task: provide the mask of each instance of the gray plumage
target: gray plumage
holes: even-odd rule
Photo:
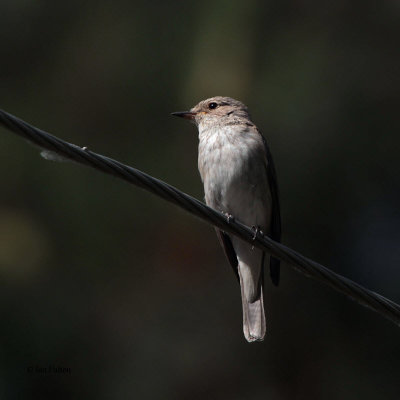
[[[199,128],[199,148],[198,165],[204,188],[206,204],[233,217],[243,223],[260,229],[266,234],[279,241],[281,233],[279,203],[276,176],[271,155],[263,137],[251,121],[247,108],[243,103],[228,97],[217,96],[200,102],[188,112],[173,114],[192,120]],[[266,328],[263,295],[263,269],[264,255],[262,251],[235,237],[217,229],[217,233],[228,259],[240,281],[243,310],[243,328],[246,339],[250,342],[263,340]],[[279,281],[279,261],[270,256],[271,279],[276,286]]]

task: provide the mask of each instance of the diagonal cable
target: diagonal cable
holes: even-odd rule
[[[27,123],[20,119],[0,109],[0,123],[9,130],[26,139],[30,142],[40,147],[63,157],[115,176],[144,189],[182,208],[205,221],[225,231],[236,235],[247,242],[267,252],[292,266],[297,271],[326,284],[349,297],[353,300],[371,309],[400,326],[400,306],[388,299],[338,274],[282,244],[274,241],[267,236],[260,233],[254,239],[254,230],[233,219],[228,220],[224,214],[213,209],[196,199],[182,192],[176,188],[141,171],[89,150],[64,141]]]

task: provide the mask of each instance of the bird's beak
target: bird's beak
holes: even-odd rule
[[[171,113],[171,115],[183,118],[190,120],[194,120],[196,113],[189,111],[184,111],[182,112],[175,112]]]

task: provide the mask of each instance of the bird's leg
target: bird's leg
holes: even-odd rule
[[[232,221],[234,220],[233,214],[232,216],[230,213],[223,212],[223,215],[224,213],[227,219],[227,222],[228,224]]]
[[[256,240],[258,234],[261,233],[259,234],[263,235],[263,233],[259,226],[255,226],[253,225],[251,229],[254,231],[254,234],[252,239],[254,243],[255,239]],[[252,250],[254,250],[254,244],[252,247]]]

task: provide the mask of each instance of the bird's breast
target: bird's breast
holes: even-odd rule
[[[204,185],[205,196],[207,204],[214,208],[237,216],[245,209],[252,207],[257,215],[258,204],[264,209],[270,195],[266,174],[266,159],[261,137],[258,133],[255,135],[245,129],[237,129],[233,126],[217,130],[210,129],[199,132],[199,151],[198,166]]]

